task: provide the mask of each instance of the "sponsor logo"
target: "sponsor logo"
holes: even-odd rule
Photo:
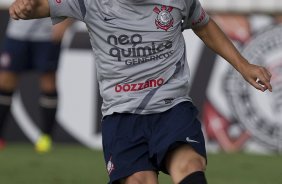
[[[158,29],[162,29],[166,31],[173,26],[174,20],[172,15],[171,14],[172,9],[173,11],[173,7],[163,5],[160,10],[158,7],[156,7],[152,10],[156,13],[157,13],[157,16],[155,20],[155,25],[156,25]]]
[[[190,139],[189,137],[186,137],[186,141],[190,143],[200,143],[198,141]]]
[[[173,53],[173,50],[166,52],[162,54],[160,54],[144,57],[137,58],[127,59],[125,60],[125,64],[128,65],[136,65],[148,62],[157,60],[166,59],[170,57]]]
[[[280,150],[282,147],[282,103],[282,55],[281,51],[282,45],[282,26],[278,26],[258,35],[245,46],[242,53],[248,59],[250,63],[261,65],[269,69],[272,74],[272,84],[274,88],[272,93],[267,92],[263,93],[257,90],[250,85],[234,70],[230,71],[226,74],[225,81],[226,93],[234,111],[240,123],[258,140],[269,146],[273,149]]]
[[[104,17],[104,21],[106,22],[116,19],[115,17],[112,18]]]
[[[168,40],[161,41],[143,42],[143,38],[140,34],[136,34],[130,35],[123,34],[119,36],[113,35],[109,35],[106,42],[113,46],[109,51],[109,55],[110,55],[115,58],[119,62],[125,62],[126,65],[134,65],[141,64],[147,62],[156,60],[169,58],[173,53],[173,50],[169,50],[172,48],[172,42]]]
[[[117,84],[115,87],[115,92],[119,93],[122,92],[129,92],[140,91],[149,88],[153,88],[161,86],[164,84],[164,79],[162,78],[158,78],[160,79],[147,80],[149,81],[138,83],[121,84]]]
[[[171,104],[173,102],[174,98],[166,98],[165,100],[164,98],[164,103],[167,104]]]

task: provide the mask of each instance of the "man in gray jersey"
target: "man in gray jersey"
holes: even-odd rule
[[[5,39],[0,52],[0,149],[5,147],[5,145],[3,132],[6,118],[10,110],[12,98],[12,95],[16,89],[20,74],[32,69],[40,73],[40,101],[39,105],[42,123],[42,134],[38,139],[35,145],[35,150],[41,153],[50,151],[52,144],[51,138],[56,120],[55,121],[57,106],[56,73],[59,58],[61,37],[67,25],[66,23],[61,24],[53,28],[51,21],[47,18],[43,19],[35,20],[22,20],[20,21],[10,20],[8,26]]]
[[[207,184],[204,173],[206,165],[206,154],[204,140],[200,124],[197,118],[197,110],[192,103],[188,94],[190,83],[189,70],[186,58],[185,42],[182,33],[183,29],[191,29],[212,49],[233,65],[251,85],[262,91],[268,90],[273,91],[270,82],[271,74],[263,67],[250,64],[240,54],[215,23],[202,8],[198,0],[64,0],[17,0],[10,8],[10,15],[15,19],[27,19],[51,16],[53,23],[57,23],[69,16],[85,22],[88,28],[94,53],[100,90],[103,101],[102,109],[103,115],[102,130],[104,154],[111,183],[140,184],[158,184],[157,177],[158,170],[170,174],[173,183],[188,184]]]

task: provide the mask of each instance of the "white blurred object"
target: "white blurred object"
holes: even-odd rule
[[[4,9],[7,8],[12,4],[13,0],[0,0],[0,9]]]
[[[216,12],[224,12],[245,13],[250,13],[254,12],[265,13],[277,13],[282,14],[282,0],[232,0],[200,0],[202,4],[205,8],[207,11]]]
[[[265,13],[277,13],[282,14],[282,0],[200,0],[200,1],[207,11],[216,12],[224,12],[245,13],[250,13],[254,12]],[[8,8],[8,6],[14,1],[12,0],[1,0],[0,3],[0,9],[3,8]]]

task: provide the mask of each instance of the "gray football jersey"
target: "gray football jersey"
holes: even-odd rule
[[[24,20],[16,20],[10,19],[7,29],[6,33],[9,38],[11,38],[19,40],[38,41],[50,41],[52,37],[52,21],[48,18],[43,18],[45,19]]]
[[[97,76],[99,83],[100,93],[103,99],[102,112],[104,116],[117,112],[122,112],[144,114],[162,112],[181,102],[191,100],[188,94],[190,81],[188,64],[186,60],[186,51],[184,38],[182,34],[182,30],[192,28],[206,24],[210,18],[201,6],[198,0],[49,0],[51,15],[54,24],[63,20],[67,17],[72,17],[85,22],[89,32],[91,42],[93,49],[97,71]]]

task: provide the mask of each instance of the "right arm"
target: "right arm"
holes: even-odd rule
[[[26,20],[27,19],[34,19],[48,17],[50,16],[50,9],[49,5],[48,0],[15,0],[13,4],[10,6],[9,11],[11,18],[16,19],[14,20],[22,19]]]

